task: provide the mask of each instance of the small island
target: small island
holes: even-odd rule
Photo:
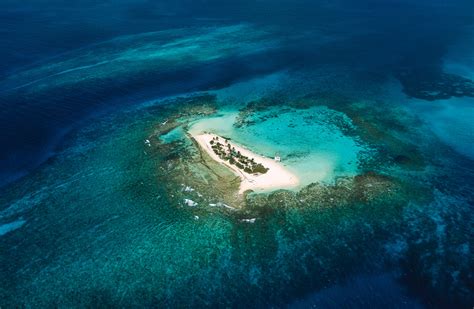
[[[214,160],[230,169],[235,174],[241,178],[241,182],[239,192],[241,194],[249,190],[257,192],[267,192],[279,189],[289,189],[298,187],[300,182],[297,176],[291,172],[280,162],[280,158],[269,158],[259,155],[240,145],[234,142],[231,142],[229,138],[225,138],[215,134],[207,132],[195,132],[191,129],[188,133],[210,157]]]

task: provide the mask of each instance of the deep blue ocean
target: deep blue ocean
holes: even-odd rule
[[[411,308],[473,308],[474,298],[474,2],[469,0],[257,0],[223,1],[211,0],[117,1],[2,0],[0,8],[0,308],[99,307],[182,307]],[[160,142],[161,126],[171,119],[186,122],[209,104],[219,112],[228,110],[260,112],[307,108],[308,104],[317,108],[294,113],[312,125],[295,129],[299,120],[255,118],[268,124],[264,131],[285,123],[284,132],[275,136],[297,136],[286,154],[289,162],[320,150],[335,166],[330,175],[346,175],[351,184],[331,183],[311,185],[297,193],[280,192],[250,198],[244,208],[213,207],[212,190],[192,197],[200,200],[197,208],[183,206],[182,199],[194,194],[181,177],[200,174],[191,168],[175,172],[193,157],[192,145],[184,134],[174,136],[170,144]],[[350,161],[352,150],[359,163]]]

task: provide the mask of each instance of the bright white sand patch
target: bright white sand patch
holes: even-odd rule
[[[247,173],[217,156],[212,149],[210,142],[217,135],[208,133],[200,134],[196,134],[190,133],[200,146],[204,150],[216,161],[224,165],[230,169],[241,178],[241,183],[239,193],[242,193],[248,190],[252,190],[258,192],[273,191],[271,190],[294,188],[299,185],[299,181],[298,177],[285,168],[282,163],[277,162],[273,159],[264,157],[254,153],[243,147],[234,143],[230,144],[243,155],[250,158],[254,158],[256,163],[259,163],[270,170],[263,174],[251,174]]]

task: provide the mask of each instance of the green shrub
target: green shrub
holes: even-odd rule
[[[265,173],[268,171],[268,168],[265,168],[262,164],[258,163],[260,164],[256,164],[253,168],[253,172],[258,173],[264,174]]]

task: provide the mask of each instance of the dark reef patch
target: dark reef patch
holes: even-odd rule
[[[411,97],[431,101],[446,99],[453,97],[474,97],[474,81],[464,77],[439,71],[423,70],[413,70],[409,71],[403,71],[395,75],[402,84],[404,93]]]

